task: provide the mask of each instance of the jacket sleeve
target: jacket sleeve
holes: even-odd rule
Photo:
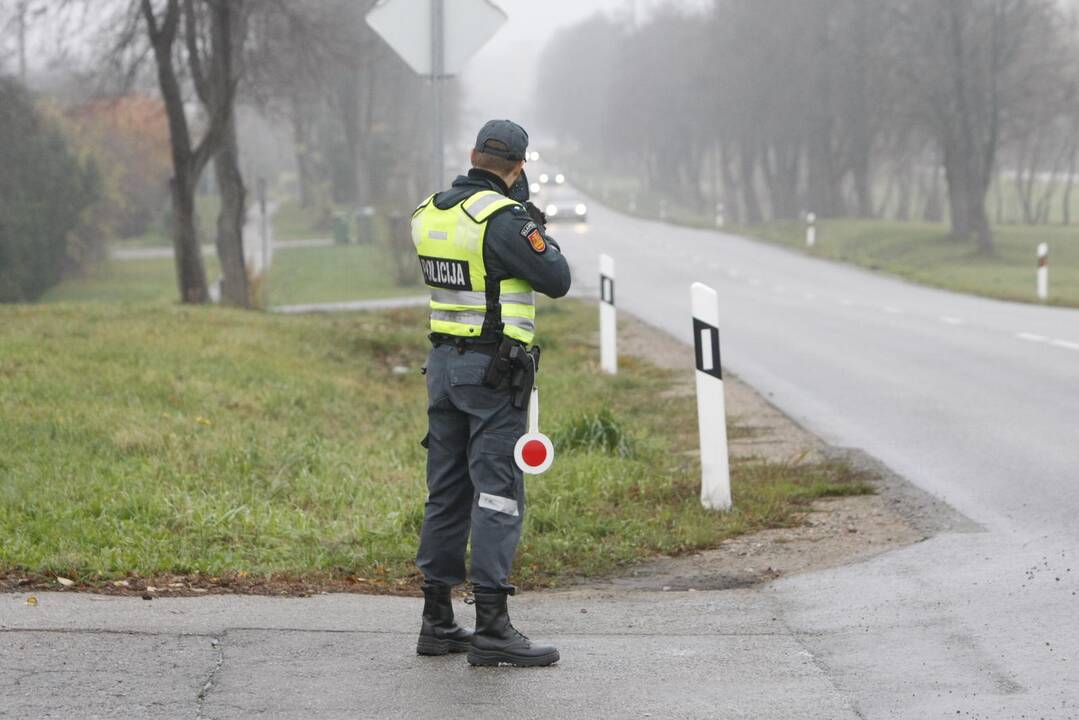
[[[527,281],[539,292],[553,298],[562,297],[568,293],[571,283],[571,276],[568,264],[558,245],[546,233],[545,229],[536,225],[523,207],[517,206],[490,219],[484,252],[489,274],[493,279],[519,278]]]

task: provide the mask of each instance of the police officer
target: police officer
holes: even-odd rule
[[[571,281],[569,267],[556,242],[546,234],[544,215],[527,200],[528,185],[524,173],[528,136],[524,129],[509,120],[491,120],[480,130],[471,158],[473,168],[444,191],[430,197],[413,213],[412,234],[430,296],[431,349],[427,366],[429,432],[426,439],[428,495],[417,563],[425,578],[423,617],[417,651],[425,656],[467,651],[472,665],[546,666],[560,659],[556,648],[534,643],[511,626],[506,599],[516,591],[507,581],[520,537],[524,508],[523,476],[513,460],[516,441],[525,433],[527,408],[518,399],[527,396],[528,388],[514,387],[512,379],[530,375],[514,364],[531,364],[538,355],[525,352],[535,336],[535,290],[556,299],[567,294]],[[472,544],[471,570],[477,623],[474,635],[455,624],[450,597],[451,587],[466,581],[465,557],[470,531]]]

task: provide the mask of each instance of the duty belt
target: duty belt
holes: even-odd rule
[[[523,343],[508,337],[490,338],[469,338],[439,333],[433,333],[429,335],[429,339],[434,347],[445,345],[455,347],[459,353],[469,352],[478,352],[493,357],[499,354],[500,347],[505,340],[524,347]]]

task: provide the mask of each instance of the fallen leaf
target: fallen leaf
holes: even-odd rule
[[[57,577],[56,579],[58,583],[65,587],[71,587],[75,585],[75,581],[67,578],[61,577]]]
[[[26,604],[32,606],[36,606],[38,603],[38,599],[34,596],[29,596],[26,600]]]

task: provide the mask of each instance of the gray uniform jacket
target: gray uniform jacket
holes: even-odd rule
[[[568,293],[571,283],[571,274],[568,264],[557,243],[547,235],[545,227],[538,227],[545,240],[546,248],[541,254],[534,250],[528,236],[536,227],[523,204],[497,214],[489,220],[484,246],[484,260],[488,276],[495,281],[512,278],[526,280],[539,292],[552,298],[560,298]],[[483,170],[473,169],[465,176],[459,176],[453,183],[450,189],[435,195],[434,204],[440,209],[448,209],[479,191],[491,190],[507,196],[508,190],[500,178]]]

